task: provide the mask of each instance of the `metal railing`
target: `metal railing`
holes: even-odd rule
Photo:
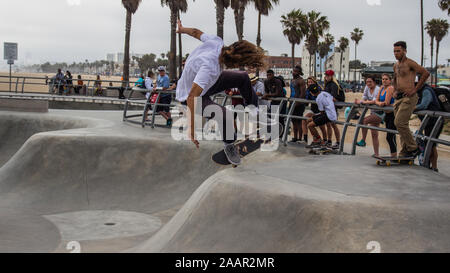
[[[34,100],[61,101],[78,101],[100,103],[124,104],[123,121],[139,124],[143,127],[150,125],[152,129],[156,126],[168,127],[155,124],[155,118],[158,114],[157,111],[158,106],[166,106],[171,108],[177,106],[174,99],[175,91],[166,91],[158,90],[154,92],[150,90],[129,87],[130,82],[116,81],[108,80],[103,82],[120,83],[120,86],[126,86],[125,90],[131,91],[126,99],[117,99],[93,96],[96,89],[92,89],[91,96],[60,96],[52,95],[47,92],[43,94],[38,92],[25,93],[24,88],[25,84],[36,85],[48,85],[48,78],[38,77],[26,77],[14,76],[16,84],[15,89],[15,94],[1,94],[6,90],[0,90],[0,98],[8,98]],[[360,129],[364,128],[397,135],[398,131],[374,126],[364,125],[364,118],[369,110],[388,111],[392,112],[394,107],[380,107],[376,106],[341,102],[336,102],[335,105],[339,107],[350,107],[352,112],[358,109],[362,109],[360,117],[356,123],[352,122],[352,118],[350,114],[344,121],[335,121],[334,123],[343,126],[340,142],[339,154],[344,154],[345,140],[350,126],[356,128],[353,138],[350,155],[355,155]],[[424,157],[424,164],[427,168],[430,163],[430,157],[432,150],[433,144],[439,144],[450,146],[450,142],[442,139],[436,138],[439,130],[447,118],[450,119],[450,113],[433,111],[419,111],[414,114],[424,116],[419,129],[414,135],[416,140],[420,138],[426,142]],[[285,119],[285,128],[282,138],[282,142],[286,147],[292,120],[308,120],[309,117],[293,115],[294,111],[297,104],[301,103],[306,104],[316,104],[315,101],[293,98],[270,98],[270,100],[279,102],[278,112],[274,115]],[[230,98],[243,98],[240,96],[229,96],[224,93],[220,93],[213,96],[213,100],[224,107],[229,102]],[[155,103],[151,103],[150,99],[137,98],[133,98],[134,92],[147,93],[159,93]],[[432,118],[437,118],[430,136],[425,136],[423,132]],[[130,105],[144,107],[143,113],[128,115]],[[159,102],[162,94],[170,94],[172,97],[172,104],[164,104]],[[151,109],[151,121],[146,121],[145,113]],[[90,79],[81,79],[88,82],[86,90],[89,90],[90,83],[97,81]],[[33,79],[43,80],[46,82],[40,83],[26,82]],[[280,112],[286,105],[287,113]],[[140,121],[132,120],[137,117],[143,118]],[[3,78],[9,78],[9,76],[0,76],[0,80]],[[0,83],[10,83],[8,82],[0,81]],[[61,83],[55,86],[59,88]],[[114,87],[113,88],[118,89],[121,87]],[[17,87],[21,84],[21,88]],[[54,84],[51,88],[55,88]]]
[[[48,90],[44,92],[40,91],[34,91],[31,93],[40,94],[54,94],[58,92],[63,88],[73,89],[76,87],[86,88],[86,94],[79,94],[86,96],[94,96],[97,87],[95,85],[96,79],[88,79],[84,78],[78,79],[77,78],[69,79],[58,80],[54,78],[42,77],[18,76],[12,76],[11,81],[10,80],[9,76],[0,75],[0,84],[7,84],[12,83],[14,86],[13,90],[0,90],[0,92],[4,92],[25,93],[26,86],[48,86]],[[129,81],[105,80],[99,80],[103,83],[112,83],[117,85],[115,86],[101,86],[101,90],[109,90],[126,91],[131,90],[130,84],[133,85],[137,82]],[[78,81],[82,81],[84,83],[81,85],[75,84],[73,83]],[[67,84],[67,81],[71,81],[73,84]]]
[[[146,125],[150,125],[152,129],[156,126],[163,127],[169,127],[161,125],[155,123],[155,119],[158,114],[157,109],[158,111],[159,106],[172,108],[171,107],[176,107],[175,103],[168,104],[160,103],[161,96],[165,94],[170,94],[172,103],[174,99],[176,92],[172,90],[167,90],[165,91],[158,87],[156,91],[139,88],[132,88],[126,100],[123,115],[123,121],[132,123],[139,124],[144,128]],[[142,114],[133,114],[129,115],[128,112],[129,105],[138,100],[144,105],[144,109]],[[155,102],[151,103],[151,95],[147,100],[137,99],[132,97],[135,92],[139,92],[143,94],[148,93],[152,94],[156,93],[157,95]],[[141,121],[132,120],[137,117],[141,118]],[[149,122],[146,118],[151,115],[151,119]],[[148,111],[148,116],[146,115]]]

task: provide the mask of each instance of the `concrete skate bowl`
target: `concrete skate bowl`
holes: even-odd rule
[[[94,127],[98,124],[94,120],[80,119],[76,119],[69,117],[63,117],[38,114],[34,115],[9,112],[1,112],[0,115],[0,167],[7,162],[17,151],[32,135],[42,132],[73,129]]]
[[[191,142],[174,142],[166,130],[142,128],[118,123],[79,118],[86,128],[43,132],[32,135],[0,170],[0,252],[68,252],[74,241],[81,243],[81,252],[370,252],[367,247],[378,246],[382,252],[450,252],[450,178],[430,172],[420,167],[398,166],[387,169],[376,166],[373,160],[367,157],[307,156],[304,149],[281,148],[275,153],[258,152],[245,159],[243,165],[236,169],[220,168],[211,162],[210,155],[221,147],[220,143],[202,142],[200,151],[193,148]]]
[[[70,252],[65,248],[68,242],[79,241],[83,252],[117,252],[133,247],[149,237],[171,218],[201,184],[220,169],[215,165],[209,164],[212,151],[217,151],[217,144],[203,145],[202,152],[196,151],[189,142],[173,142],[167,134],[163,136],[155,132],[152,136],[139,134],[143,130],[139,127],[122,128],[116,132],[113,127],[121,126],[120,122],[112,126],[108,123],[82,118],[70,124],[43,113],[39,118],[53,120],[62,124],[53,124],[42,122],[46,126],[36,126],[25,132],[20,129],[29,128],[26,121],[21,120],[21,115],[15,115],[19,124],[24,123],[22,127],[9,125],[10,133],[6,140],[14,140],[14,134],[23,139],[31,135],[12,157],[0,169],[0,252]],[[17,148],[21,141],[11,141]],[[86,127],[77,129],[67,129],[74,127]],[[3,149],[9,143],[4,143]]]

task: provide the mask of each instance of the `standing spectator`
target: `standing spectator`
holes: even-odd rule
[[[80,90],[83,88],[84,84],[82,80],[81,75],[78,75],[77,78],[77,84],[74,88],[74,90],[76,94],[80,94]]]
[[[270,107],[270,101],[261,99],[265,93],[264,83],[260,81],[259,76],[258,78],[255,74],[251,74],[249,75],[252,86],[252,87],[254,91],[258,97],[258,105],[265,105],[268,107]]]
[[[339,101],[338,100],[339,94],[344,91],[340,89],[340,87],[337,81],[334,77],[335,74],[333,70],[329,70],[325,72],[325,92],[329,93],[333,98],[333,102]],[[334,121],[337,121],[337,116],[336,119],[331,122],[327,123],[328,139],[328,141],[327,146],[334,149],[338,149],[340,145],[340,133],[339,129]],[[332,144],[332,132],[334,131],[336,142],[333,146]],[[335,110],[336,115],[338,114],[337,107]]]
[[[154,73],[150,70],[149,70],[146,78],[145,79],[145,89],[154,91],[155,90],[153,82],[154,82]],[[150,100],[152,99],[152,94],[151,92],[147,92],[146,95],[147,100],[152,103],[154,103]],[[146,112],[145,113],[145,119],[147,122],[148,116],[148,111],[152,108],[148,108]]]
[[[439,101],[433,89],[429,85],[424,85],[423,88],[418,91],[419,102],[415,109],[417,111],[429,110],[430,111],[442,111]],[[438,173],[438,168],[437,161],[438,159],[437,144],[433,142],[432,151],[430,157],[431,167],[429,168]],[[433,129],[438,119],[437,117],[432,117],[428,122],[424,130],[424,135],[430,137]],[[438,138],[442,132],[444,123],[442,123],[438,130],[437,134],[434,138]],[[419,115],[420,120],[423,121],[424,117]]]
[[[71,91],[73,87],[73,83],[72,79],[73,79],[72,75],[70,71],[66,71],[65,80],[66,84],[64,85],[66,86],[65,93],[67,95],[71,94]]]
[[[272,98],[277,98],[284,97],[283,94],[283,85],[282,81],[274,76],[274,71],[272,70],[268,70],[266,74],[267,74],[267,78],[264,83],[265,89],[265,93],[263,97],[261,98],[264,100],[268,100]],[[271,105],[280,105],[280,101],[271,101]],[[284,118],[280,117],[279,122],[284,125]]]
[[[59,67],[57,74],[55,76],[55,80],[54,84],[56,84],[58,88],[59,95],[62,95],[64,91],[65,79],[65,77],[60,68]]]
[[[363,94],[362,100],[355,99],[355,103],[358,104],[375,105],[379,96],[380,88],[377,86],[373,77],[366,77],[366,87]],[[376,110],[371,110],[371,114],[364,118],[363,124],[372,126],[377,127],[381,124],[384,118],[384,112],[378,115]],[[371,130],[372,137],[373,143],[373,147],[375,154],[375,156],[379,156],[379,149],[378,130]],[[367,128],[362,128],[362,139],[357,144],[358,146],[365,147],[366,145],[366,141],[368,130]]]
[[[162,88],[163,92],[169,90],[170,86],[170,80],[168,76],[166,75],[166,71],[165,67],[161,66],[158,69],[159,74],[157,78],[157,86],[158,88]],[[158,106],[157,108],[157,112],[158,112],[167,120],[166,125],[170,127],[171,125],[172,127],[172,120],[169,106]],[[160,103],[165,104],[171,104],[172,99],[172,95],[170,94],[161,94],[160,99]]]
[[[388,74],[382,74],[382,81],[383,85],[378,96],[376,103],[376,105],[382,107],[393,106],[395,100],[393,96],[394,91],[394,87],[392,85],[392,77]],[[390,147],[391,157],[397,157],[397,149],[396,134],[391,133],[387,133],[386,139]],[[395,118],[393,111],[384,111],[384,120],[387,129],[396,130],[394,122]],[[380,115],[380,112],[376,113]]]
[[[290,98],[305,99],[306,97],[306,83],[302,76],[304,75],[300,66],[296,66],[293,70],[292,75],[293,73],[293,79],[290,86],[291,92]],[[302,135],[306,133],[306,137],[305,141],[307,142],[307,138],[308,132],[303,130],[302,125],[302,120],[296,119],[292,119],[293,127],[293,133],[294,135],[292,141],[290,142],[295,143],[302,140]],[[300,103],[296,102],[293,115],[298,116],[303,116],[305,111],[306,106],[304,103]],[[290,102],[293,103],[295,102]]]
[[[394,54],[398,62],[394,66],[394,78],[393,82],[395,90],[394,96],[396,100],[394,107],[395,125],[399,133],[402,147],[400,154],[401,157],[416,157],[420,152],[409,128],[409,121],[418,101],[417,91],[422,89],[430,74],[427,70],[412,60],[406,57],[407,49],[406,42],[398,42],[394,44]],[[415,85],[415,80],[418,73],[420,76],[419,84]]]
[[[100,78],[100,75],[97,75],[97,78],[95,82],[94,83],[95,96],[103,96],[102,82]]]

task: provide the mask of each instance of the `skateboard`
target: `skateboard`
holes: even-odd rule
[[[266,140],[260,137],[259,137],[255,139],[251,139],[248,137],[243,140],[239,141],[238,141],[234,144],[241,158],[243,158],[252,153],[260,149],[263,144],[271,141],[270,139]],[[224,150],[222,148],[222,150],[216,153],[212,156],[212,160],[216,163],[220,165],[227,166],[232,164],[229,162]],[[281,132],[283,128],[284,129],[281,124],[279,124]],[[237,165],[233,165],[233,169],[234,168],[238,166]],[[259,129],[258,132],[259,134]]]
[[[319,147],[317,148],[311,148],[309,152],[309,154],[318,155],[337,154],[338,154],[338,150],[326,147]]]
[[[391,164],[397,164],[410,165],[410,166],[414,165],[414,163],[415,157],[388,157],[374,156],[375,159],[377,159],[376,164],[379,166],[387,166],[389,167],[393,165]]]

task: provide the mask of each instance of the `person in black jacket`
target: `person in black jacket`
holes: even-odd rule
[[[425,110],[432,111],[442,111],[437,97],[433,89],[429,86],[425,84],[422,89],[417,92],[419,99],[418,103],[415,109],[417,111],[421,111]],[[437,160],[438,160],[437,144],[433,143],[432,151],[430,157],[431,169],[438,172]],[[426,126],[424,130],[424,136],[431,136],[432,131],[437,121],[438,117],[431,117]],[[442,122],[435,137],[435,138],[439,138],[440,135],[443,129],[443,124]],[[424,117],[419,115],[419,119],[423,121]]]
[[[329,70],[325,72],[325,92],[327,92],[333,96],[334,103],[335,102],[339,101],[337,99],[339,92],[339,86],[334,78],[334,74],[335,74],[333,70]],[[334,149],[338,149],[340,145],[340,131],[336,123],[332,122],[328,123],[327,122],[328,140],[327,146]],[[332,134],[334,130],[334,132],[336,140],[336,142],[333,146],[332,144]],[[337,107],[336,109],[336,113],[338,114]]]

